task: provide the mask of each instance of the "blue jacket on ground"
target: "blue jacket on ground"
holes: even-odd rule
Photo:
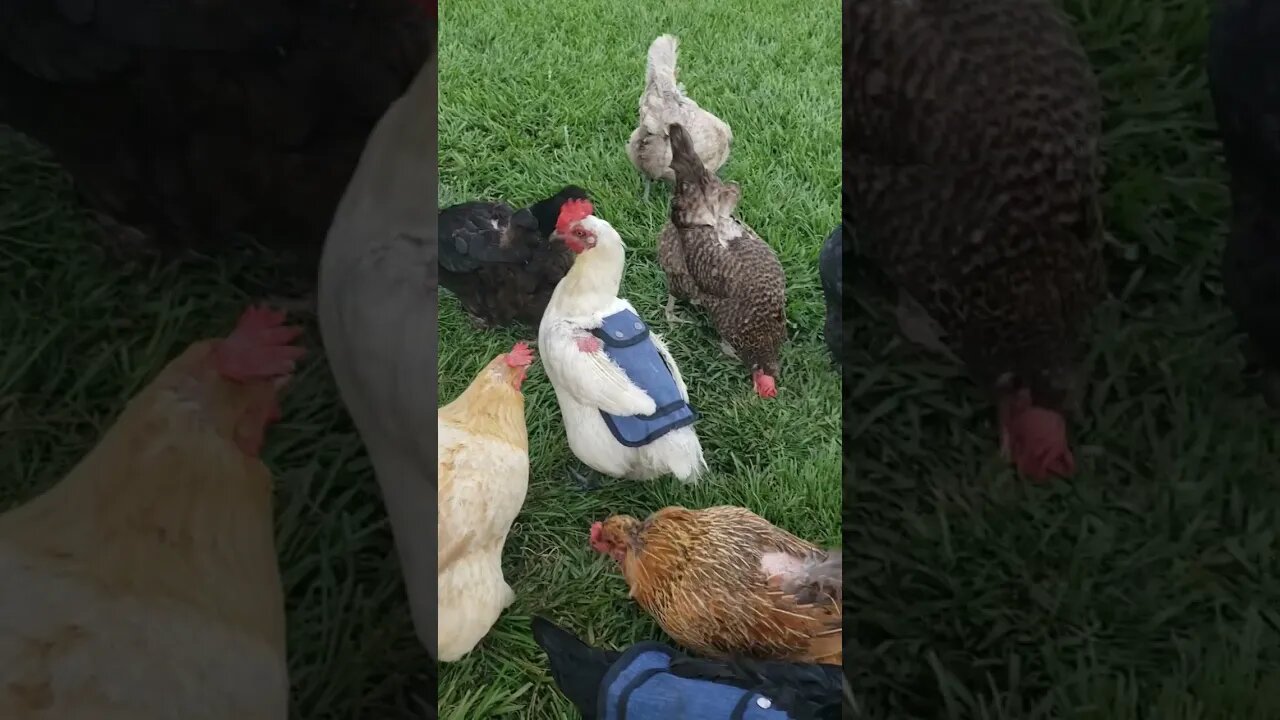
[[[602,341],[604,353],[621,367],[631,381],[653,398],[657,407],[653,414],[644,416],[616,416],[600,411],[608,429],[617,441],[627,447],[642,447],[675,430],[693,424],[697,418],[696,412],[682,397],[674,378],[650,336],[650,329],[633,311],[624,310],[604,318],[601,328],[592,330],[593,334]]]

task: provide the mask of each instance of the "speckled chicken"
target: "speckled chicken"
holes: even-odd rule
[[[1226,298],[1243,330],[1248,334],[1253,363],[1261,372],[1261,389],[1269,405],[1280,411],[1280,131],[1280,11],[1280,5],[1260,0],[1222,0],[1217,3],[1209,41],[1209,81],[1230,178],[1232,221],[1222,268]]]
[[[1031,478],[1073,474],[1076,465],[1068,443],[1065,414],[1074,402],[1087,319],[1105,289],[1098,199],[1100,102],[1096,81],[1073,31],[1053,0],[910,0],[844,4],[844,181],[846,220],[858,238],[859,250],[898,287],[899,323],[910,339],[959,358],[997,402],[1002,452]]]
[[[776,384],[780,374],[780,349],[786,338],[785,307],[785,274],[773,249],[734,214],[742,194],[737,183],[723,183],[700,162],[687,131],[676,123],[668,129],[673,150],[672,165],[678,181],[671,205],[670,219],[659,236],[659,262],[667,277],[669,296],[666,316],[669,322],[682,322],[675,312],[676,299],[687,300],[706,309],[721,338],[724,352],[742,361],[752,374],[755,391],[762,397],[776,397]]]
[[[556,286],[573,264],[574,254],[560,241],[552,238],[561,206],[569,199],[590,199],[584,189],[571,185],[525,209],[515,210],[504,202],[473,201],[452,206],[441,211],[439,222],[439,268],[441,285],[454,293],[475,325],[485,327],[505,325],[515,321],[537,326]]]
[[[780,529],[744,507],[720,506],[697,510],[673,506],[655,512],[642,522],[628,515],[615,515],[591,527],[591,547],[617,560],[634,598],[675,641],[699,653],[716,658],[739,654],[754,658],[840,664],[842,659],[840,553],[823,550]]]
[[[676,180],[671,166],[672,152],[667,129],[673,123],[683,124],[690,134],[694,148],[708,172],[716,173],[727,162],[733,137],[730,126],[685,95],[683,85],[676,82],[678,39],[671,35],[662,35],[655,39],[649,48],[646,70],[646,85],[640,100],[638,125],[629,138],[627,148],[629,158],[645,179],[645,201],[649,198],[652,179]]]

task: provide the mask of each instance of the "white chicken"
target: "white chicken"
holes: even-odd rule
[[[675,174],[671,168],[672,152],[668,131],[670,124],[681,124],[689,134],[696,153],[709,173],[714,174],[727,162],[733,137],[731,127],[718,117],[704,109],[685,94],[683,86],[676,82],[678,39],[671,35],[661,35],[653,41],[648,51],[646,70],[646,85],[639,102],[639,123],[628,140],[627,153],[633,164],[645,179],[644,199],[648,201],[652,179],[675,181]]]
[[[695,481],[707,467],[693,423],[697,417],[689,403],[688,391],[677,365],[662,339],[648,329],[629,302],[618,297],[625,260],[625,243],[609,223],[595,215],[589,200],[570,200],[562,206],[555,233],[575,254],[574,264],[555,289],[540,324],[538,340],[544,368],[556,392],[571,450],[581,461],[599,473],[617,478],[648,479],[670,474],[685,482]]]
[[[393,530],[416,633],[433,658],[436,651],[436,491],[436,439],[430,431],[436,407],[437,228],[436,65],[434,57],[426,63],[404,96],[390,107],[372,133],[337,211],[323,250],[317,296],[318,316],[329,363],[343,400],[369,453]]]

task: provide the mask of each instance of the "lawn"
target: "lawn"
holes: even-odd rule
[[[439,702],[443,718],[577,718],[549,681],[545,658],[529,636],[529,615],[543,613],[600,645],[616,647],[662,634],[630,600],[619,572],[587,546],[589,524],[614,512],[644,516],[666,505],[742,504],[806,539],[834,546],[840,531],[840,386],[821,337],[824,308],[815,261],[823,239],[839,221],[839,9],[835,3],[792,5],[754,0],[692,4],[575,0],[538,6],[484,0],[447,6],[440,29],[440,152],[442,205],[478,198],[499,198],[522,206],[574,183],[590,190],[599,215],[613,224],[629,247],[622,292],[668,342],[687,380],[693,405],[704,415],[698,429],[712,471],[703,485],[688,488],[669,478],[646,483],[620,482],[586,494],[567,477],[570,453],[552,388],[537,364],[525,384],[531,461],[529,494],[505,549],[505,573],[518,599],[470,656],[442,668]],[[667,290],[655,253],[656,237],[667,216],[669,189],[656,185],[649,203],[642,202],[642,181],[625,154],[625,143],[636,122],[648,44],[662,32],[681,37],[680,78],[691,97],[732,125],[736,140],[722,176],[742,184],[741,216],[776,249],[787,272],[789,335],[778,399],[766,402],[754,396],[746,370],[720,353],[706,315],[685,306],[680,311],[698,323],[669,327],[661,314]],[[442,296],[440,308],[440,401],[453,399],[493,356],[537,335],[535,328],[483,333],[472,330],[455,299]]]
[[[867,717],[1257,720],[1280,718],[1280,551],[1275,536],[1280,500],[1280,438],[1276,420],[1248,390],[1218,270],[1228,204],[1203,67],[1208,5],[1204,0],[1067,0],[1105,92],[1105,211],[1109,237],[1111,298],[1098,314],[1084,417],[1073,430],[1081,471],[1075,480],[1037,486],[1018,480],[997,457],[993,409],[959,373],[897,340],[885,303],[865,293],[858,297],[856,335],[847,371],[846,448],[853,452],[845,536],[849,612],[846,662]]]

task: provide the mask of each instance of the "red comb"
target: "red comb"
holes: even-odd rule
[[[245,310],[231,334],[217,344],[214,354],[215,364],[220,374],[227,379],[240,382],[288,376],[294,371],[296,361],[305,355],[305,349],[291,344],[302,334],[302,328],[284,325],[285,313],[264,307],[253,306]]]
[[[593,214],[594,210],[591,200],[583,199],[569,199],[562,204],[556,225],[557,232],[563,233],[567,231],[571,225]]]
[[[533,361],[535,355],[525,342],[517,342],[510,351],[506,355],[506,362],[509,367],[524,367],[530,365]]]

